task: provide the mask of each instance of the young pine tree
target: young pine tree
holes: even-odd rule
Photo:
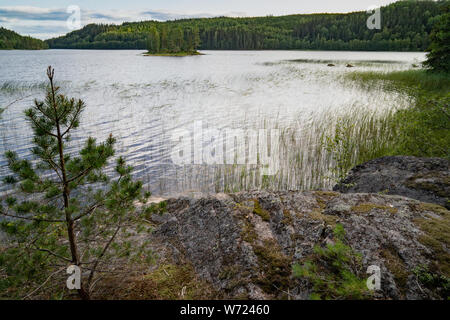
[[[149,194],[142,195],[142,183],[133,181],[131,175],[132,168],[126,165],[124,159],[120,157],[117,161],[115,169],[116,176],[113,180],[103,172],[106,165],[114,154],[115,139],[111,135],[104,143],[97,143],[94,138],[88,138],[84,146],[76,156],[68,153],[70,133],[79,126],[80,117],[85,107],[83,100],[70,99],[59,93],[59,88],[54,85],[54,69],[48,67],[47,74],[50,84],[44,101],[36,101],[33,107],[24,112],[34,133],[32,152],[36,161],[20,160],[14,152],[8,151],[6,155],[12,175],[5,178],[5,182],[15,185],[15,193],[0,202],[0,214],[5,217],[1,222],[2,229],[8,236],[9,248],[0,252],[0,269],[6,270],[7,276],[0,287],[17,286],[24,286],[34,279],[32,293],[36,292],[35,286],[41,281],[66,270],[69,265],[77,265],[82,271],[83,275],[78,294],[83,299],[90,299],[98,274],[111,269],[112,262],[138,254],[141,258],[145,253],[145,244],[130,253],[131,243],[128,241],[140,218],[139,213],[135,205],[138,200],[144,202]],[[65,290],[66,281],[60,281],[59,288]]]

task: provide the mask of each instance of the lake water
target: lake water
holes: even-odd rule
[[[425,53],[301,51],[203,51],[204,55],[188,57],[144,57],[141,51],[46,50],[42,51],[0,51],[0,106],[8,106],[0,123],[0,177],[8,174],[3,153],[10,148],[23,157],[30,158],[31,132],[23,114],[25,108],[32,106],[34,98],[43,99],[46,82],[45,68],[51,64],[55,69],[55,77],[63,93],[85,100],[87,107],[82,118],[82,125],[73,135],[73,151],[81,147],[87,135],[103,141],[111,132],[117,139],[117,155],[123,155],[135,168],[135,176],[144,180],[147,187],[156,195],[174,195],[180,193],[230,191],[268,187],[274,189],[292,189],[331,188],[333,181],[322,179],[330,174],[331,158],[321,149],[319,134],[333,125],[335,119],[350,112],[360,115],[369,112],[383,112],[408,105],[408,98],[392,92],[383,92],[381,87],[367,90],[344,79],[346,73],[365,70],[384,71],[408,69],[424,60]],[[277,163],[267,177],[262,174],[261,140],[248,138],[260,131],[270,136],[268,153]],[[243,140],[236,139],[232,144],[217,144],[217,137],[228,136],[228,131],[245,135]],[[250,164],[250,141],[256,141],[256,164]],[[198,157],[197,145],[211,151],[209,161],[205,161],[205,155]],[[225,161],[243,156],[244,163]],[[273,147],[274,139],[280,140],[280,150]],[[353,64],[355,68],[346,68],[347,63]],[[177,139],[183,133],[185,141]],[[211,157],[219,161],[211,163]],[[272,130],[277,133],[272,139]]]

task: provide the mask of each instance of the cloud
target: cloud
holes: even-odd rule
[[[34,20],[38,21],[47,20],[57,20],[64,21],[67,19],[68,15],[65,10],[59,9],[49,9],[33,7],[17,6],[13,7],[0,7],[0,17],[9,19],[26,20]]]
[[[0,7],[0,26],[13,30],[24,35],[28,35],[42,39],[63,35],[71,31],[67,26],[66,21],[72,14],[65,9],[59,8],[44,8],[25,6],[9,6],[5,7]],[[127,10],[108,10],[98,11],[81,9],[81,25],[83,26],[92,23],[98,23],[119,24],[126,22],[153,20],[161,21],[191,18],[207,18],[217,16],[245,16],[245,13],[233,12],[222,14],[198,13],[193,13],[171,12],[159,10],[137,10],[133,11]]]

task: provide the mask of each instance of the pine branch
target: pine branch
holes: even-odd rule
[[[50,275],[43,283],[30,293],[26,295],[23,299],[24,300],[28,298],[33,295],[33,294],[39,290],[55,275],[59,273],[65,269],[65,267],[62,268],[56,271],[51,274]]]
[[[72,221],[76,221],[89,214],[96,210],[99,207],[103,205],[103,202],[101,202],[96,204],[84,212],[72,219],[74,220]]]
[[[58,136],[55,134],[47,130],[40,126],[40,125],[33,116],[30,116],[29,118],[33,123],[35,126],[41,130],[46,134],[57,138]]]
[[[50,250],[43,248],[41,248],[37,247],[33,242],[33,246],[34,246],[36,250],[49,253],[49,254],[58,258],[67,262],[72,262],[72,260],[64,257],[55,253]]]
[[[91,165],[86,169],[74,177],[68,179],[68,183],[70,183],[78,179],[77,183],[78,185],[79,181],[94,169],[94,166]],[[98,160],[102,157],[104,153],[103,150],[102,150],[101,154],[97,157],[97,161]]]
[[[114,233],[104,247],[101,253],[95,262],[93,267],[90,273],[89,277],[87,281],[87,286],[88,290],[90,288],[90,284],[96,271],[96,269],[101,260],[111,244],[114,240],[118,233],[118,232],[122,226],[121,223],[121,221],[119,221],[119,223]]]
[[[78,103],[78,107],[76,112],[72,119],[70,124],[67,128],[62,134],[61,137],[64,137],[73,127],[75,123],[78,119],[79,114],[80,114],[83,107],[83,105],[82,103]]]
[[[65,220],[59,219],[47,219],[32,217],[28,217],[15,215],[7,213],[2,211],[0,214],[1,215],[9,217],[21,219],[26,220],[41,222],[58,223],[65,222]]]

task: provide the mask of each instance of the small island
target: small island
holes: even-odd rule
[[[201,55],[202,54],[196,50],[200,44],[200,36],[198,27],[191,27],[182,29],[181,27],[174,27],[170,28],[166,25],[162,25],[159,29],[155,26],[150,29],[147,39],[147,48],[148,52],[143,55],[150,56],[173,56],[177,57],[197,55]]]

